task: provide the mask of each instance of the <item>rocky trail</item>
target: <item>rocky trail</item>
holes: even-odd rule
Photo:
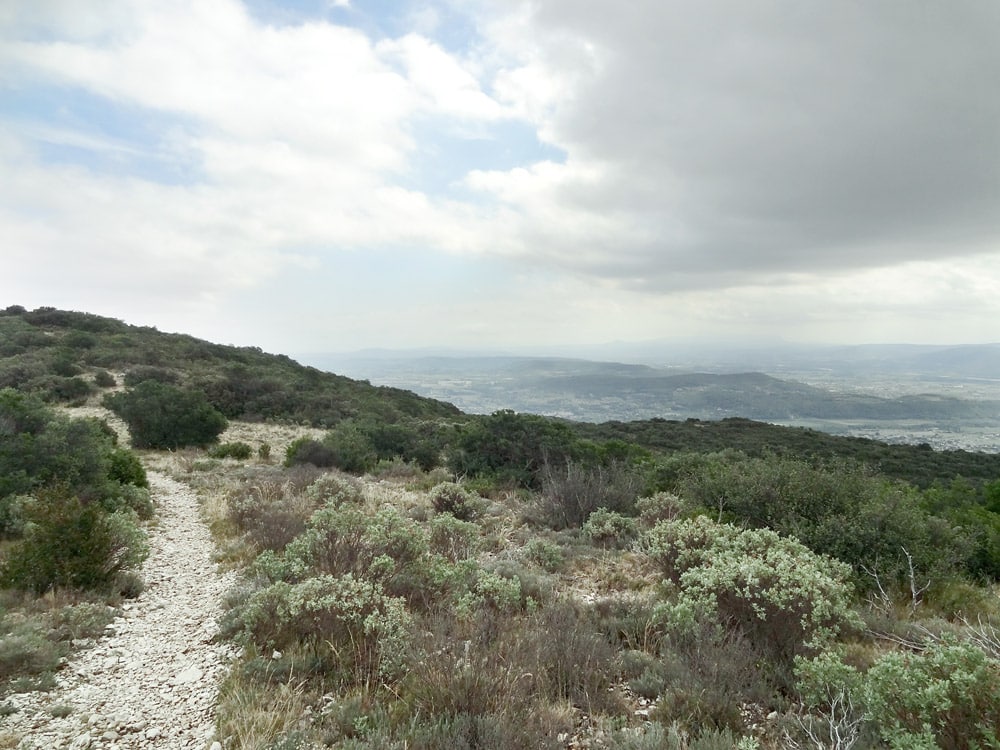
[[[214,739],[214,711],[219,683],[233,657],[231,647],[212,643],[221,609],[220,599],[233,582],[233,574],[218,574],[212,558],[213,545],[208,530],[200,519],[198,499],[188,486],[152,470],[148,475],[160,520],[148,530],[151,553],[144,567],[145,590],[139,598],[124,604],[120,615],[93,646],[76,652],[58,675],[58,687],[51,692],[14,695],[8,699],[18,710],[0,721],[0,730],[21,737],[18,750],[62,748],[103,750],[141,748],[168,750],[219,748]]]

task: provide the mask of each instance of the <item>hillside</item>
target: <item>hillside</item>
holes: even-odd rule
[[[849,439],[742,419],[579,423],[505,410],[486,416],[462,415],[451,405],[321,372],[254,349],[226,347],[80,313],[8,310],[0,319],[3,372],[23,389],[0,388],[0,658],[0,747],[121,747],[336,748],[694,750],[802,747],[831,732],[854,732],[854,748],[939,747],[960,750],[989,746],[1000,717],[1000,614],[995,590],[1000,577],[1000,456]],[[118,413],[118,399],[148,387],[210,399],[235,415],[213,439],[146,448],[136,439],[144,425]],[[858,708],[831,714],[830,700]]]
[[[378,456],[417,455],[424,447],[424,465],[433,465],[434,455],[452,450],[456,426],[477,420],[451,404],[396,387],[380,386],[302,365],[284,355],[267,354],[256,348],[215,344],[184,334],[166,333],[83,312],[10,307],[0,313],[0,385],[38,394],[55,403],[80,403],[98,394],[101,372],[119,387],[145,379],[166,380],[204,392],[213,406],[231,419],[299,424],[328,429],[349,421],[365,425]],[[761,403],[783,413],[805,413],[812,409],[895,413],[899,410],[922,408],[928,420],[963,409],[985,409],[989,404],[936,397],[887,399],[855,394],[839,396],[820,389],[759,374],[667,374],[652,367],[554,358],[501,357],[457,359],[442,356],[423,364],[440,383],[462,374],[477,373],[491,390],[498,410],[518,403],[519,394],[544,401],[548,389],[570,387],[576,392],[589,389],[606,401],[629,403],[654,390],[698,406],[702,419],[607,419],[556,421],[580,439],[624,441],[659,454],[734,449],[753,455],[769,452],[812,459],[850,459],[876,468],[886,474],[922,486],[960,476],[980,483],[1000,477],[1000,454],[960,450],[929,450],[927,445],[891,445],[877,440],[836,436],[818,430],[779,426],[761,421]],[[415,425],[406,436],[395,434],[385,426],[400,423]],[[516,405],[520,412],[542,413]]]
[[[31,311],[15,306],[0,312],[0,386],[38,393],[53,401],[83,400],[96,390],[94,383],[98,372],[110,374],[119,385],[150,378],[199,389],[226,417],[253,421],[286,420],[322,427],[332,425],[346,418],[369,419],[392,423],[407,419],[455,418],[462,414],[456,407],[397,388],[381,387],[298,364],[287,356],[264,353],[259,348],[218,345],[183,334],[163,333],[154,328],[133,326],[118,320],[86,313],[43,308]]]

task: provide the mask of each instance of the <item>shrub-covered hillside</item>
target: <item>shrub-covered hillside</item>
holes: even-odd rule
[[[218,731],[228,748],[474,749],[771,750],[794,748],[969,750],[1000,747],[1000,465],[996,456],[847,439],[742,420],[579,424],[510,411],[471,417],[441,403],[319,372],[252,349],[224,347],[80,313],[10,308],[0,317],[0,374],[11,387],[0,390],[0,693],[44,682],[66,651],[57,622],[87,620],[87,632],[101,632],[92,604],[142,589],[134,571],[145,553],[140,522],[151,514],[143,463],[196,489],[223,563],[240,571],[239,583],[227,596],[220,636],[242,648],[220,692]],[[125,449],[105,422],[70,417],[58,404],[86,404],[85,413],[121,417],[136,453]],[[71,592],[74,598],[46,615],[30,615],[32,609]]]
[[[256,348],[217,345],[187,335],[166,333],[91,314],[46,308],[29,311],[15,305],[0,312],[0,386],[35,393],[50,401],[72,402],[90,396],[96,389],[151,380],[201,391],[214,408],[229,418],[253,420],[278,419],[329,427],[346,418],[369,418],[391,423],[405,419],[454,417],[461,414],[456,407],[399,389],[380,387],[300,365],[284,355],[270,355]]]

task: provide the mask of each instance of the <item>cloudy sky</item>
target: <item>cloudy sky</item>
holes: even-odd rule
[[[507,348],[666,338],[787,341],[958,343],[1000,341],[1000,4],[992,0],[803,2],[799,0],[632,0],[626,4],[585,0],[101,0],[3,0],[0,20],[0,303],[83,310],[208,339],[286,353],[433,346]]]

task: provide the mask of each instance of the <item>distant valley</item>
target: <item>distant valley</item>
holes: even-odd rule
[[[835,434],[859,435],[892,442],[927,443],[935,447],[1000,452],[1000,345],[946,347],[906,346],[732,348],[719,349],[654,346],[632,351],[620,344],[596,355],[617,353],[646,362],[615,362],[584,358],[411,352],[368,352],[295,356],[304,363],[376,384],[394,386],[453,403],[466,412],[481,413],[510,409],[588,422],[625,421],[658,417],[668,419],[719,419],[736,416],[779,424],[806,426]]]

